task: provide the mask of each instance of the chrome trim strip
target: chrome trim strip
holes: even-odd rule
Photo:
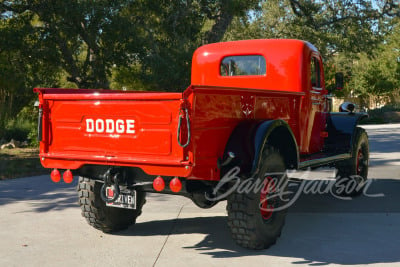
[[[324,165],[335,161],[344,160],[350,158],[351,158],[351,154],[339,154],[337,155],[319,159],[314,159],[302,162],[299,163],[299,169],[305,168],[307,167]]]

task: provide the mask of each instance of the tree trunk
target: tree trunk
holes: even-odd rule
[[[215,24],[214,24],[209,32],[207,32],[204,40],[204,44],[219,42],[223,37],[234,17],[232,13],[228,10],[226,5],[222,5],[221,9],[220,14],[215,20]]]

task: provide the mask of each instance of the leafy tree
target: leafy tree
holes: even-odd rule
[[[380,44],[372,53],[361,53],[358,61],[355,62],[352,75],[352,79],[350,81],[350,86],[356,95],[367,95],[390,96],[393,100],[400,90],[400,24],[398,21],[392,28],[391,33],[385,37],[385,41]]]
[[[235,21],[231,29],[227,34],[225,39],[264,38],[291,38],[307,40],[316,45],[325,57],[329,57],[343,51],[355,53],[372,49],[382,38],[382,34],[386,33],[389,28],[385,27],[387,22],[386,18],[391,17],[400,16],[400,10],[396,4],[391,1],[374,1],[375,5],[371,1],[333,0],[329,1],[293,0],[286,0],[282,1],[274,0],[270,0],[262,2],[262,8],[260,12],[251,13],[252,18],[241,18]]]
[[[205,0],[170,1],[120,0],[71,1],[51,0],[30,0],[8,1],[3,0],[0,4],[0,10],[4,17],[8,16],[29,23],[23,19],[27,15],[37,22],[33,29],[42,44],[48,47],[54,47],[53,54],[57,57],[61,67],[68,75],[67,80],[74,83],[78,88],[109,88],[109,82],[113,69],[116,74],[117,81],[129,80],[123,74],[128,73],[132,74],[150,89],[176,90],[187,84],[191,55],[195,48],[202,43],[215,42],[221,39],[234,16],[243,15],[247,9],[256,7],[259,1],[221,0],[217,1]]]
[[[31,24],[32,18],[27,14],[23,14],[18,20],[8,16],[3,15],[0,19],[0,50],[0,138],[2,135],[7,121],[11,118],[15,117],[19,110],[30,102],[33,96],[32,89],[35,86],[54,86],[58,79],[57,74],[58,70],[53,64],[48,63],[55,60],[52,57],[51,48],[46,48],[37,42],[37,35],[31,30],[35,27]]]
[[[259,1],[223,0],[216,1],[206,0],[195,0],[193,1],[159,1],[157,5],[150,1],[138,1],[135,6],[130,7],[129,12],[135,18],[131,25],[140,25],[141,38],[143,38],[143,51],[136,54],[136,58],[130,66],[118,66],[115,77],[117,87],[125,86],[129,89],[137,89],[141,85],[150,90],[182,91],[190,82],[191,57],[195,49],[200,45],[220,41],[235,16],[243,16],[247,10],[257,8]]]
[[[44,46],[53,48],[53,55],[57,60],[51,62],[58,62],[62,68],[68,75],[67,80],[74,83],[80,88],[109,88],[108,78],[111,68],[114,64],[123,65],[129,61],[129,53],[132,49],[126,46],[136,45],[134,49],[141,45],[131,41],[135,34],[136,27],[128,27],[128,21],[121,13],[127,6],[131,5],[136,1],[109,1],[105,0],[89,1],[32,0],[23,0],[19,1],[2,1],[1,8],[8,11],[14,20],[23,19],[26,15],[37,21],[31,32],[37,36],[39,42]]]

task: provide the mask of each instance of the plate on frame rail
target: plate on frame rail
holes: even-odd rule
[[[128,191],[121,191],[118,198],[113,202],[110,203],[106,203],[106,206],[110,207],[128,209],[136,209],[136,192],[135,190],[132,190]],[[113,187],[106,187],[106,197],[110,199],[114,198],[114,194]]]

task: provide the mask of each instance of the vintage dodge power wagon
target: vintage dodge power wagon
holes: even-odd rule
[[[283,227],[286,210],[278,208],[284,205],[285,197],[272,198],[271,195],[284,191],[287,170],[301,170],[323,166],[336,167],[338,180],[348,177],[356,185],[344,193],[348,195],[358,195],[367,178],[369,151],[367,133],[357,124],[366,114],[354,112],[354,105],[342,106],[342,112],[330,113],[321,55],[313,45],[303,40],[249,40],[217,43],[202,46],[195,51],[192,61],[191,84],[183,93],[76,89],[57,89],[35,88],[39,96],[39,123],[40,161],[45,168],[52,168],[51,179],[55,182],[63,181],[71,183],[74,175],[79,175],[78,194],[82,214],[90,225],[105,232],[112,232],[124,229],[135,223],[145,202],[146,191],[186,196],[201,208],[208,208],[223,200],[227,200],[228,225],[237,244],[246,248],[263,249],[275,243]],[[229,190],[242,181],[254,182],[253,190]],[[341,76],[337,74],[339,85]]]

